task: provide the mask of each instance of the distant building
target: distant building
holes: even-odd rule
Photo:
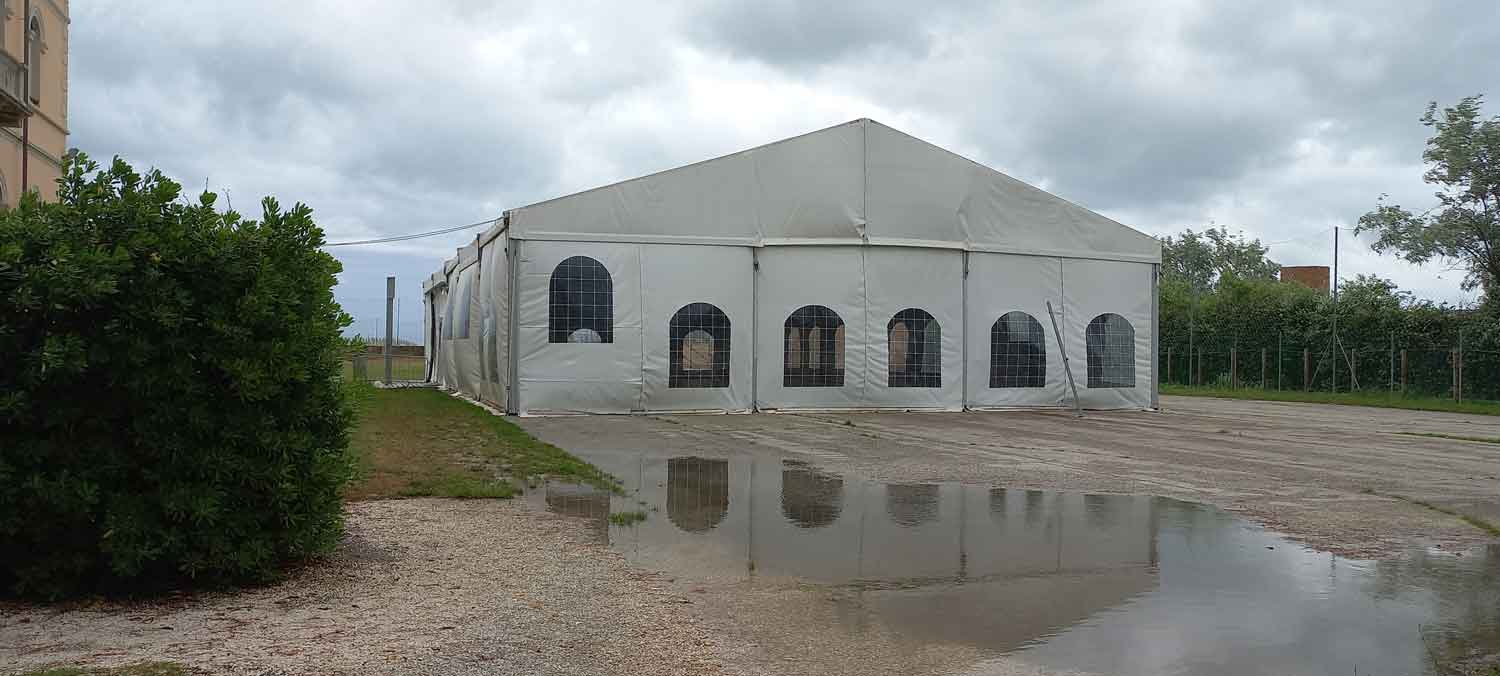
[[[1284,282],[1293,282],[1317,290],[1327,292],[1330,288],[1330,270],[1328,266],[1285,266],[1280,268],[1280,279]]]
[[[56,199],[56,180],[61,176],[62,158],[67,148],[68,44],[68,0],[0,0],[0,206],[13,207],[24,190],[35,189],[46,199]]]

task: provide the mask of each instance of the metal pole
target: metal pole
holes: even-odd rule
[[[1408,389],[1408,350],[1404,347],[1400,353],[1401,375],[1401,389],[1403,393]]]
[[[1464,371],[1463,356],[1464,358],[1464,340],[1461,328],[1459,331],[1459,345],[1457,349],[1456,360],[1457,390],[1456,388],[1457,400],[1461,403],[1463,399]]]
[[[1172,380],[1172,357],[1173,349],[1170,345],[1167,352],[1167,356],[1166,379],[1169,384]]]
[[[1278,348],[1277,375],[1276,388],[1278,391],[1282,389],[1283,351],[1283,342],[1284,334],[1278,331]]]
[[[1196,377],[1198,386],[1202,386],[1203,382],[1203,350],[1199,348],[1197,356],[1197,366]]]
[[[1075,416],[1082,417],[1081,408],[1081,403],[1078,396],[1075,380],[1071,371],[1070,362],[1058,326],[1055,313],[1049,299],[1046,305],[1057,343],[1073,398]]]
[[[1340,355],[1338,341],[1337,319],[1338,315],[1338,265],[1339,243],[1339,228],[1334,226],[1334,254],[1332,284],[1332,338],[1331,342],[1333,351],[1332,370],[1332,392],[1337,393],[1338,389],[1338,363]]]
[[[394,318],[393,309],[396,286],[396,278],[388,275],[386,289],[386,320],[384,346],[384,382],[389,385],[392,381],[392,352],[394,328]]]
[[[1260,383],[1259,385],[1261,389],[1267,389],[1267,383],[1268,351],[1266,347],[1262,347],[1261,354],[1261,364]]]
[[[1390,345],[1388,355],[1388,361],[1390,372],[1389,387],[1390,391],[1395,389],[1395,373],[1396,365],[1395,360],[1394,333],[1390,333]]]
[[[1238,378],[1238,358],[1237,346],[1231,347],[1230,353],[1231,389],[1237,389],[1239,381]]]
[[[1303,390],[1311,390],[1312,386],[1311,382],[1310,349],[1305,347],[1303,351]]]

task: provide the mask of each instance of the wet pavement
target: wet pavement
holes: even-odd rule
[[[1500,653],[1500,546],[1453,553],[1425,547],[1385,561],[1352,560],[1306,548],[1212,507],[1163,498],[1026,490],[948,482],[885,483],[828,471],[799,456],[754,452],[707,457],[593,449],[579,454],[623,480],[626,494],[614,496],[581,486],[550,484],[529,492],[528,499],[549,510],[587,519],[597,537],[640,566],[704,584],[750,582],[798,586],[817,602],[833,604],[840,631],[859,634],[874,627],[911,645],[958,644],[986,656],[967,673],[999,672],[1016,660],[1047,669],[1117,674],[1441,674],[1451,667],[1472,668]],[[628,526],[611,524],[610,513],[644,511],[647,520]]]

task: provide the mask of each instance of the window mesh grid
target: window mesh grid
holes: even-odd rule
[[[941,387],[941,341],[939,324],[930,314],[920,309],[909,308],[896,313],[888,324],[888,387]]]
[[[575,256],[562,261],[552,272],[549,288],[549,343],[583,342],[612,343],[613,304],[612,299],[612,280],[606,268],[596,260],[583,256]]]
[[[1046,357],[1044,332],[1040,323],[1026,312],[1012,311],[1003,315],[992,325],[989,388],[1037,388],[1046,386]]]
[[[837,313],[826,307],[811,305],[800,308],[791,314],[785,322],[784,341],[784,387],[841,387],[844,381],[844,323]]]
[[[712,304],[696,302],[680,308],[672,317],[669,324],[669,388],[720,388],[730,386],[730,320],[721,310]]]
[[[1134,331],[1129,321],[1117,314],[1107,313],[1098,316],[1089,323],[1086,330],[1087,374],[1087,388],[1130,388],[1135,386]]]

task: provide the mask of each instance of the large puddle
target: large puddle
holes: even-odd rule
[[[881,483],[840,476],[800,462],[756,457],[707,458],[622,455],[594,455],[587,458],[626,482],[626,495],[619,497],[571,485],[549,485],[529,495],[550,510],[588,519],[600,539],[643,567],[706,579],[783,578],[839,589],[854,607],[838,615],[851,632],[876,623],[906,641],[962,644],[998,657],[1008,654],[1047,668],[1118,674],[1446,674],[1453,667],[1472,668],[1500,651],[1500,546],[1458,554],[1418,549],[1390,562],[1351,560],[1307,549],[1212,507],[1161,498],[1063,493],[947,483]],[[631,525],[611,524],[610,513],[644,510],[647,520]]]

